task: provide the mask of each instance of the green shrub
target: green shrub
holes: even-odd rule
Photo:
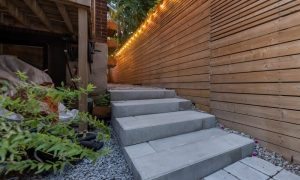
[[[0,177],[12,173],[32,173],[37,174],[47,172],[53,172],[62,171],[66,165],[72,164],[83,158],[87,158],[94,161],[102,155],[108,153],[108,149],[103,149],[97,152],[91,150],[83,147],[78,142],[76,133],[73,126],[83,122],[94,128],[98,128],[98,139],[104,141],[110,138],[109,128],[105,126],[103,122],[99,121],[87,113],[80,112],[75,119],[65,122],[58,121],[58,114],[44,107],[42,102],[48,97],[56,103],[63,102],[67,105],[75,102],[81,94],[88,94],[94,90],[94,86],[89,84],[86,89],[72,90],[63,86],[59,88],[45,87],[35,84],[26,82],[27,77],[24,73],[18,72],[17,74],[21,81],[15,96],[11,97],[1,94],[0,97],[0,106],[12,112],[18,113],[25,118],[21,121],[12,121],[7,119],[9,114],[5,117],[0,117]]]
[[[94,101],[96,106],[109,106],[110,104],[110,94],[108,93],[104,93],[106,94],[103,94],[97,97],[97,99],[96,97]]]

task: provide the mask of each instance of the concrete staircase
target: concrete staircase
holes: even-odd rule
[[[135,179],[142,180],[158,179],[187,180],[201,179],[215,172],[248,156],[252,153],[254,142],[251,140],[237,135],[228,133],[215,127],[216,123],[215,117],[212,115],[192,110],[192,103],[188,100],[182,99],[177,97],[175,91],[163,89],[149,89],[117,89],[111,90],[112,108],[112,123],[115,130],[123,147],[126,159],[133,172]]]

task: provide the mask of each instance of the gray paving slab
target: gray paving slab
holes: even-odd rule
[[[282,167],[276,166],[271,163],[259,158],[255,157],[249,157],[242,160],[240,161],[243,163],[265,174],[269,176],[273,176],[277,174],[278,172],[282,170]]]
[[[126,146],[145,142],[149,141],[168,137],[187,133],[197,131],[203,129],[203,124],[211,124],[211,127],[204,127],[209,128],[215,127],[216,121],[214,116],[209,114],[193,111],[180,111],[178,112],[173,112],[156,114],[137,116],[132,117],[116,118],[117,128],[120,138],[122,145]],[[210,123],[206,122],[208,121],[213,121]]]
[[[125,149],[128,154],[131,158],[137,158],[151,154],[157,152],[147,143],[142,143],[137,145],[131,146],[129,146],[125,147]]]
[[[114,118],[125,117],[142,115],[163,113],[179,111],[191,109],[192,105],[192,104],[189,100],[177,98],[168,98],[166,99],[158,99],[142,100],[120,101],[116,101],[112,102],[112,114]]]
[[[218,128],[210,128],[212,129],[203,130],[185,134],[171,137],[162,139],[159,139],[154,141],[150,141],[149,143],[157,152],[175,148],[175,147],[182,146],[193,143],[203,141],[208,141],[215,138],[222,136],[229,134],[228,133]]]
[[[212,175],[206,177],[202,180],[240,180],[238,179],[232,175],[227,172],[223,170],[219,170],[221,171],[217,171],[217,172],[212,174]]]
[[[249,139],[233,134],[226,134],[228,135],[221,136],[217,138],[185,145],[159,152],[153,153],[137,158],[129,157],[133,168],[133,172],[136,179],[165,179],[180,180],[184,179],[187,180],[191,179],[192,180],[202,178],[212,173],[249,155],[253,148],[253,141]],[[130,155],[130,152],[126,153]]]
[[[272,178],[275,180],[300,180],[300,176],[297,175],[290,172],[286,170],[282,170],[282,171],[277,174],[277,175]]]
[[[240,162],[237,162],[223,169],[227,172],[233,175],[239,179],[244,180],[268,180],[270,177],[266,175],[261,172],[254,169],[249,166],[246,165]]]
[[[127,90],[110,90],[111,98],[112,101],[130,100],[134,100],[153,99],[172,98],[176,97],[176,93],[174,90],[158,89],[131,89]]]

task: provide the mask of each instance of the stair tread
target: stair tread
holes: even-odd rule
[[[155,99],[172,98],[176,97],[176,93],[175,90],[159,89],[124,89],[122,90],[110,90],[111,98],[112,101],[131,100],[136,100],[151,99]]]
[[[175,98],[168,98],[166,99],[158,99],[138,100],[116,101],[112,101],[112,116],[115,118],[126,117],[142,115],[154,114],[179,111],[188,110],[192,108],[192,104],[191,101],[185,99]]]
[[[151,127],[155,126],[168,124],[180,122],[186,122],[194,120],[199,120],[203,119],[214,118],[214,116],[209,114],[204,113],[190,110],[191,111],[184,111],[172,112],[156,114],[143,115],[119,118],[116,119],[124,130],[136,129],[138,128]]]
[[[157,104],[166,103],[170,103],[185,102],[189,102],[189,100],[178,98],[167,98],[165,99],[155,99],[139,100],[135,100],[119,101],[114,101],[111,103],[115,106],[125,106],[140,105]]]
[[[174,92],[174,90],[162,89],[115,89],[113,90],[108,90],[111,92],[166,92],[166,91],[170,92]]]
[[[191,179],[204,177],[217,170],[238,160],[243,156],[247,156],[250,151],[243,152],[242,150],[232,153],[234,151],[244,147],[253,146],[253,140],[236,135],[227,133],[222,130],[213,127],[212,129],[204,130],[197,132],[190,133],[153,141],[151,142],[125,147],[126,153],[135,169],[135,175],[137,179],[154,179],[160,177],[164,177],[180,179],[180,178]],[[214,167],[209,167],[215,162],[218,157],[227,159],[222,161]],[[170,147],[158,148],[155,146],[159,146],[159,141],[165,141],[161,144],[172,144]],[[195,136],[194,140],[190,140],[190,136]],[[229,157],[221,156],[227,153]],[[202,169],[197,169],[201,167],[206,167]],[[139,151],[138,156],[137,155],[136,151]],[[186,136],[183,138],[179,138],[182,136]],[[185,173],[179,172],[184,171]],[[195,139],[199,138],[199,140]]]

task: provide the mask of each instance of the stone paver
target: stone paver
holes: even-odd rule
[[[243,163],[265,174],[269,176],[273,176],[277,174],[278,172],[282,170],[282,168],[277,166],[275,166],[269,162],[266,161],[262,159],[255,157],[249,157],[242,160],[240,161]]]
[[[292,173],[285,170],[281,167],[276,166],[262,159],[255,157],[248,157],[243,159],[236,163],[226,167],[222,170],[220,170],[213,174],[203,179],[204,180],[237,180],[235,179],[244,180],[300,180],[300,176],[298,176]]]
[[[240,162],[237,162],[223,169],[227,172],[233,175],[242,180],[268,180],[269,178],[270,177],[266,175],[244,164]]]
[[[274,177],[272,178],[275,180],[300,180],[300,176],[298,176],[292,173],[285,170],[283,170]]]
[[[237,178],[225,171],[223,170],[221,170],[209,176],[204,178],[203,180],[238,180]]]

